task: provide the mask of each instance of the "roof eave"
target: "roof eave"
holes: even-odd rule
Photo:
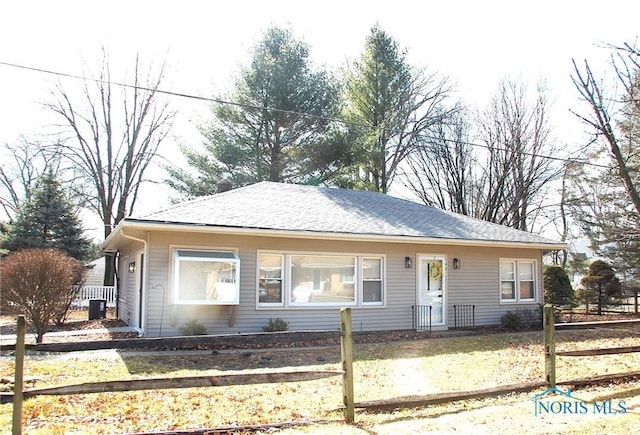
[[[554,242],[550,243],[515,241],[441,238],[414,236],[330,232],[312,231],[287,230],[223,226],[142,220],[127,219],[120,222],[114,230],[107,238],[102,246],[106,248],[115,244],[119,235],[124,228],[130,228],[131,230],[150,231],[154,230],[192,232],[198,233],[215,231],[221,233],[233,235],[298,238],[303,239],[346,240],[372,242],[387,242],[414,244],[439,244],[463,246],[496,247],[524,247],[533,249],[560,250],[568,248],[565,243]]]

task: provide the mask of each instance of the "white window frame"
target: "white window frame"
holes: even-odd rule
[[[277,308],[294,309],[317,309],[346,306],[355,307],[386,307],[386,268],[387,260],[385,254],[330,252],[288,251],[284,250],[275,251],[266,250],[258,250],[256,257],[256,309],[273,309]],[[292,301],[292,273],[291,256],[304,256],[335,257],[354,258],[354,274],[353,278],[354,292],[354,302],[297,302]],[[260,286],[260,254],[281,255],[283,260],[282,279],[282,297],[283,301],[278,303],[260,302],[259,298]],[[364,259],[380,259],[380,265],[381,301],[363,302],[363,290],[364,284],[362,267]],[[352,284],[348,280],[345,284]]]
[[[537,272],[537,260],[532,259],[499,258],[499,297],[500,304],[510,305],[508,304],[531,303],[535,303],[538,299],[539,280]],[[502,294],[502,285],[503,281],[502,272],[502,263],[511,263],[513,273],[514,299],[503,299]],[[521,298],[521,282],[526,281],[520,279],[521,271],[521,265],[525,265],[523,264],[531,265],[532,280],[526,282],[532,282],[533,288],[533,298]]]
[[[384,271],[385,267],[385,259],[381,256],[363,256],[359,258],[359,264],[360,276],[362,277],[359,281],[360,285],[361,297],[361,301],[362,305],[367,306],[379,306],[384,304],[386,294],[385,289],[385,275]],[[380,282],[381,290],[381,295],[380,301],[365,301],[364,294],[364,282]],[[380,260],[380,278],[370,279],[365,278],[364,269],[364,264],[365,260]]]
[[[285,264],[285,254],[278,252],[258,251],[257,256],[257,270],[258,284],[257,304],[261,307],[283,307],[285,304],[286,295],[285,282],[286,273],[285,272],[286,265]],[[280,280],[280,301],[276,301],[270,302],[271,301],[260,302],[260,291],[267,291],[267,286],[262,286],[264,289],[261,288],[261,271],[260,256],[263,255],[267,255],[280,256],[280,279],[270,278],[264,278],[267,279]]]
[[[239,305],[240,281],[240,259],[237,250],[226,248],[203,248],[183,247],[171,246],[172,257],[172,300],[174,304],[181,305]],[[189,261],[210,262],[224,262],[233,263],[235,270],[234,275],[227,284],[234,284],[234,297],[230,299],[215,300],[211,299],[181,299],[179,286],[180,276],[180,263]],[[224,256],[215,254],[226,254]],[[211,254],[210,256],[205,254]]]

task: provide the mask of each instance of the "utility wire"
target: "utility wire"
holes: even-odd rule
[[[117,86],[125,88],[139,89],[145,91],[194,100],[210,102],[223,105],[229,105],[251,110],[266,111],[274,112],[338,123],[360,127],[369,128],[376,128],[370,124],[360,123],[348,121],[341,118],[327,117],[301,112],[258,106],[230,101],[217,98],[170,91],[125,83],[87,77],[79,75],[50,70],[18,64],[0,61],[0,65],[56,76]],[[608,169],[610,166],[595,163],[581,159],[565,158],[526,152],[524,151],[517,151],[519,154],[532,157],[538,157],[550,160],[565,162],[580,163],[585,165]],[[500,150],[499,148],[489,145],[463,141],[456,141],[452,139],[424,136],[422,137],[428,140],[437,141],[452,142],[490,150]],[[391,133],[395,132],[390,129],[385,129]]]
[[[358,123],[352,122],[337,118],[327,117],[289,110],[271,108],[264,106],[258,106],[215,98],[164,90],[157,88],[153,88],[137,85],[94,78],[61,72],[0,61],[0,65],[12,67],[55,76],[112,85],[128,88],[137,89],[171,96],[216,103],[223,105],[229,105],[252,110],[274,112],[329,121],[339,122],[343,124],[352,125],[369,128],[374,127],[369,124]]]

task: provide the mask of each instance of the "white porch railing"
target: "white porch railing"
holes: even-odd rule
[[[115,286],[83,286],[79,291],[73,304],[74,306],[81,307],[89,307],[89,300],[98,299],[106,300],[108,307],[116,307],[116,290]]]

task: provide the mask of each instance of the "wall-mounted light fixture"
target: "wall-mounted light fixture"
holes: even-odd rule
[[[128,272],[130,273],[134,273],[135,271],[135,262],[130,262],[128,265]]]
[[[453,268],[456,269],[460,269],[461,265],[460,259],[456,258],[454,258],[453,261]]]
[[[412,266],[412,258],[408,256],[406,257],[405,258],[405,268],[411,268]]]

